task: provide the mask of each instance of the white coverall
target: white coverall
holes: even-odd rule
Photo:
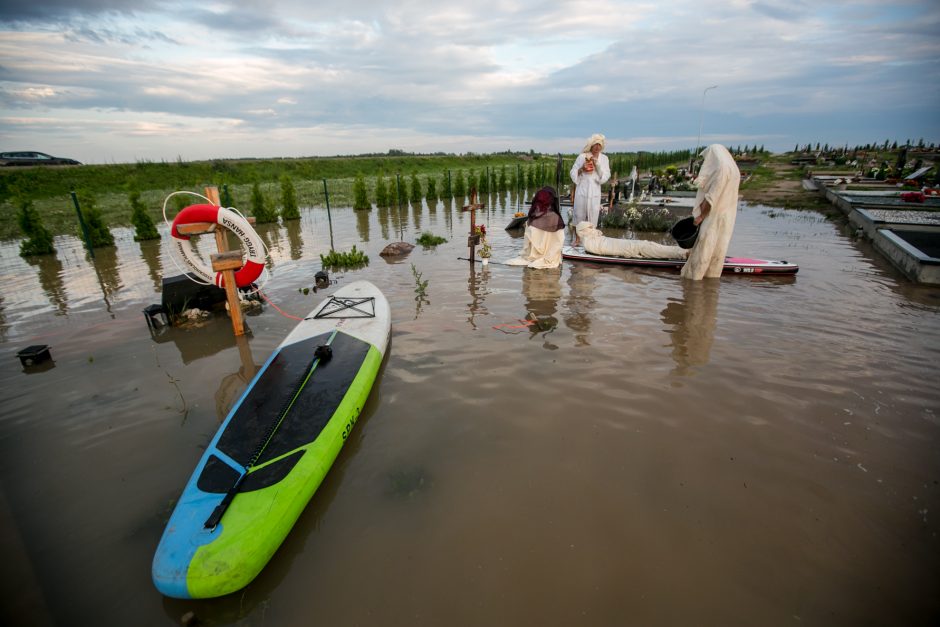
[[[507,265],[525,265],[531,268],[557,268],[561,263],[565,232],[563,228],[553,232],[546,231],[527,225],[525,229],[524,242],[524,248],[520,256],[506,261]]]
[[[702,213],[701,204],[705,199],[712,207],[699,226],[699,233],[695,244],[690,253],[688,261],[682,266],[681,277],[696,280],[704,278],[715,278],[720,276],[733,231],[737,212],[740,172],[733,158],[726,148],[719,144],[711,144],[702,153],[703,163],[696,181],[698,186],[693,214],[696,218]]]
[[[597,226],[601,204],[601,185],[607,182],[610,177],[610,169],[608,157],[604,153],[599,153],[595,161],[595,171],[578,174],[579,169],[585,164],[585,158],[591,153],[582,153],[577,158],[570,172],[570,177],[576,188],[573,209],[572,223],[577,224],[586,220]]]

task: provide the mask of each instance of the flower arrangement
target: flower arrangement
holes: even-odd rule
[[[492,254],[492,250],[486,238],[486,226],[481,224],[482,225],[475,225],[474,234],[480,237],[480,245],[481,243],[480,256],[482,259],[486,259],[490,258]]]

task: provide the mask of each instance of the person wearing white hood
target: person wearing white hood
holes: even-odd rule
[[[716,278],[721,275],[726,254],[732,235],[737,212],[740,172],[732,156],[725,147],[719,144],[712,144],[702,152],[703,162],[696,181],[698,187],[693,214],[695,224],[699,226],[698,236],[688,258],[681,270],[681,277],[690,279]]]
[[[573,213],[571,223],[575,225],[586,220],[597,227],[601,206],[601,185],[607,182],[610,177],[610,170],[608,157],[601,152],[606,147],[606,137],[601,134],[594,134],[589,139],[570,171],[570,177],[576,188],[573,204]],[[574,245],[579,245],[580,240],[575,233]]]

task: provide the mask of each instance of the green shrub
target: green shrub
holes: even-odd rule
[[[252,188],[251,200],[252,210],[252,214],[257,223],[271,223],[277,221],[277,215],[272,209],[261,191],[260,184],[256,182]]]
[[[132,209],[131,222],[135,230],[134,241],[141,241],[159,239],[160,235],[156,228],[153,220],[149,214],[144,204],[140,199],[141,193],[135,190],[129,194],[129,199]]]
[[[282,205],[281,210],[281,217],[285,220],[290,220],[299,219],[300,216],[295,188],[290,177],[286,174],[281,176],[280,180],[281,188]]]
[[[85,191],[78,194],[78,199],[90,242],[91,248],[96,248],[110,246],[114,246],[114,238],[104,221],[100,209],[98,208],[94,197]],[[79,232],[79,237],[83,239],[83,234]]]
[[[354,188],[354,196],[353,209],[360,210],[371,209],[371,204],[369,203],[364,175],[360,173],[355,177]]]
[[[410,193],[411,204],[420,205],[423,196],[420,182],[418,178],[417,172],[412,172],[411,176]]]
[[[381,174],[377,177],[375,194],[376,196],[376,205],[379,207],[387,207],[390,203],[388,193],[388,189],[384,174]]]
[[[368,265],[369,261],[368,256],[353,245],[351,251],[347,252],[340,252],[332,251],[326,255],[321,254],[320,256],[323,267],[338,268],[346,268],[344,269],[356,268]]]
[[[395,197],[398,205],[408,205],[408,197],[407,193],[406,184],[402,182],[400,175],[396,175],[395,186]]]
[[[424,232],[417,238],[416,242],[424,247],[433,247],[447,242],[447,239],[436,235],[430,232]]]
[[[462,170],[458,170],[453,174],[454,182],[454,197],[460,200],[461,202],[466,195],[467,191],[466,189],[464,175]]]
[[[433,203],[438,200],[438,196],[435,177],[429,175],[427,183],[427,188],[426,197],[429,203]]]
[[[442,185],[442,192],[441,197],[445,199],[453,198],[454,194],[453,189],[451,183],[451,178],[450,173],[447,169],[443,172]]]
[[[19,225],[26,237],[20,246],[20,255],[24,257],[33,255],[50,254],[55,252],[53,237],[43,224],[40,216],[33,206],[31,201],[25,200],[19,200],[20,206],[17,218]]]

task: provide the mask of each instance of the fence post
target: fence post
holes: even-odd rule
[[[72,199],[75,207],[83,236],[89,253],[93,260],[95,257],[93,246],[87,229],[76,193],[73,189],[70,193]]]
[[[333,234],[330,208],[328,188],[326,179],[323,179],[323,183],[324,189],[326,206],[328,217],[329,228],[330,232],[331,250],[332,252],[334,249]]]

